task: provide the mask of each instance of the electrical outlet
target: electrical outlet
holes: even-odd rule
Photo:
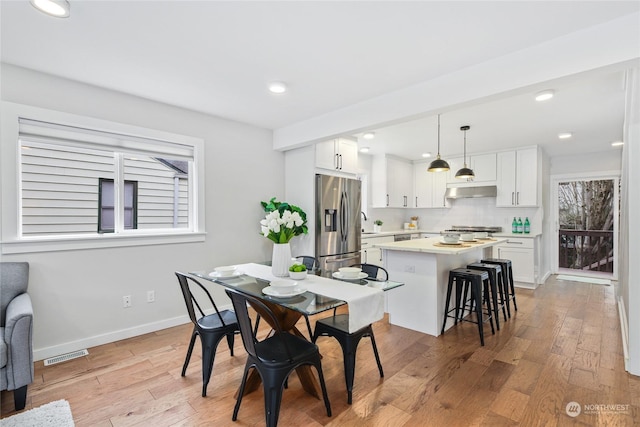
[[[126,308],[131,307],[132,303],[131,296],[129,295],[125,295],[127,296],[123,296],[123,307]]]
[[[155,300],[155,291],[153,290],[149,290],[151,291],[147,291],[147,302],[150,303],[154,302]]]

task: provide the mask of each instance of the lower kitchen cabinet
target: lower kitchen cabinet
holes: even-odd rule
[[[513,237],[509,237],[506,241],[495,246],[493,250],[493,257],[498,258],[507,259],[511,260],[515,285],[519,287],[534,289],[538,287],[538,271],[539,253],[538,255],[539,246],[538,237],[521,238]]]
[[[377,237],[363,238],[361,242],[361,263],[373,264],[384,268],[382,249],[373,247],[374,244],[394,242],[394,236],[384,236],[382,237]]]

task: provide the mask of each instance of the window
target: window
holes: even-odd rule
[[[115,200],[114,181],[110,179],[99,178],[99,205],[98,232],[114,232],[115,216],[114,208],[115,206]],[[124,229],[137,229],[137,182],[133,181],[124,181]]]
[[[1,138],[17,141],[13,154],[5,143],[2,149],[4,175],[2,204],[16,206],[15,212],[4,216],[5,230],[12,230],[4,234],[2,252],[7,253],[83,248],[193,242],[204,241],[204,206],[203,169],[197,165],[202,161],[204,142],[200,139],[9,103],[3,103]],[[6,187],[15,172],[15,188]],[[12,165],[6,161],[12,157],[18,161]]]

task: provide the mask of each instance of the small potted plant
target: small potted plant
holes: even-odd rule
[[[305,265],[300,263],[295,263],[289,267],[289,275],[291,279],[296,280],[302,280],[306,278],[307,274],[307,269]]]
[[[383,221],[382,221],[378,219],[374,221],[374,228],[373,226],[374,232],[381,232],[382,230]]]

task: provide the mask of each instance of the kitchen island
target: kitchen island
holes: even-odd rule
[[[492,256],[492,246],[503,242],[505,238],[494,238],[468,243],[464,242],[460,245],[443,245],[439,237],[429,238],[377,244],[373,245],[383,250],[384,266],[388,271],[391,280],[404,282],[406,285],[387,295],[387,308],[390,323],[399,326],[436,336],[440,334],[445,306],[449,270],[456,268],[465,267],[469,264]],[[446,330],[453,324],[453,320],[449,319]]]

